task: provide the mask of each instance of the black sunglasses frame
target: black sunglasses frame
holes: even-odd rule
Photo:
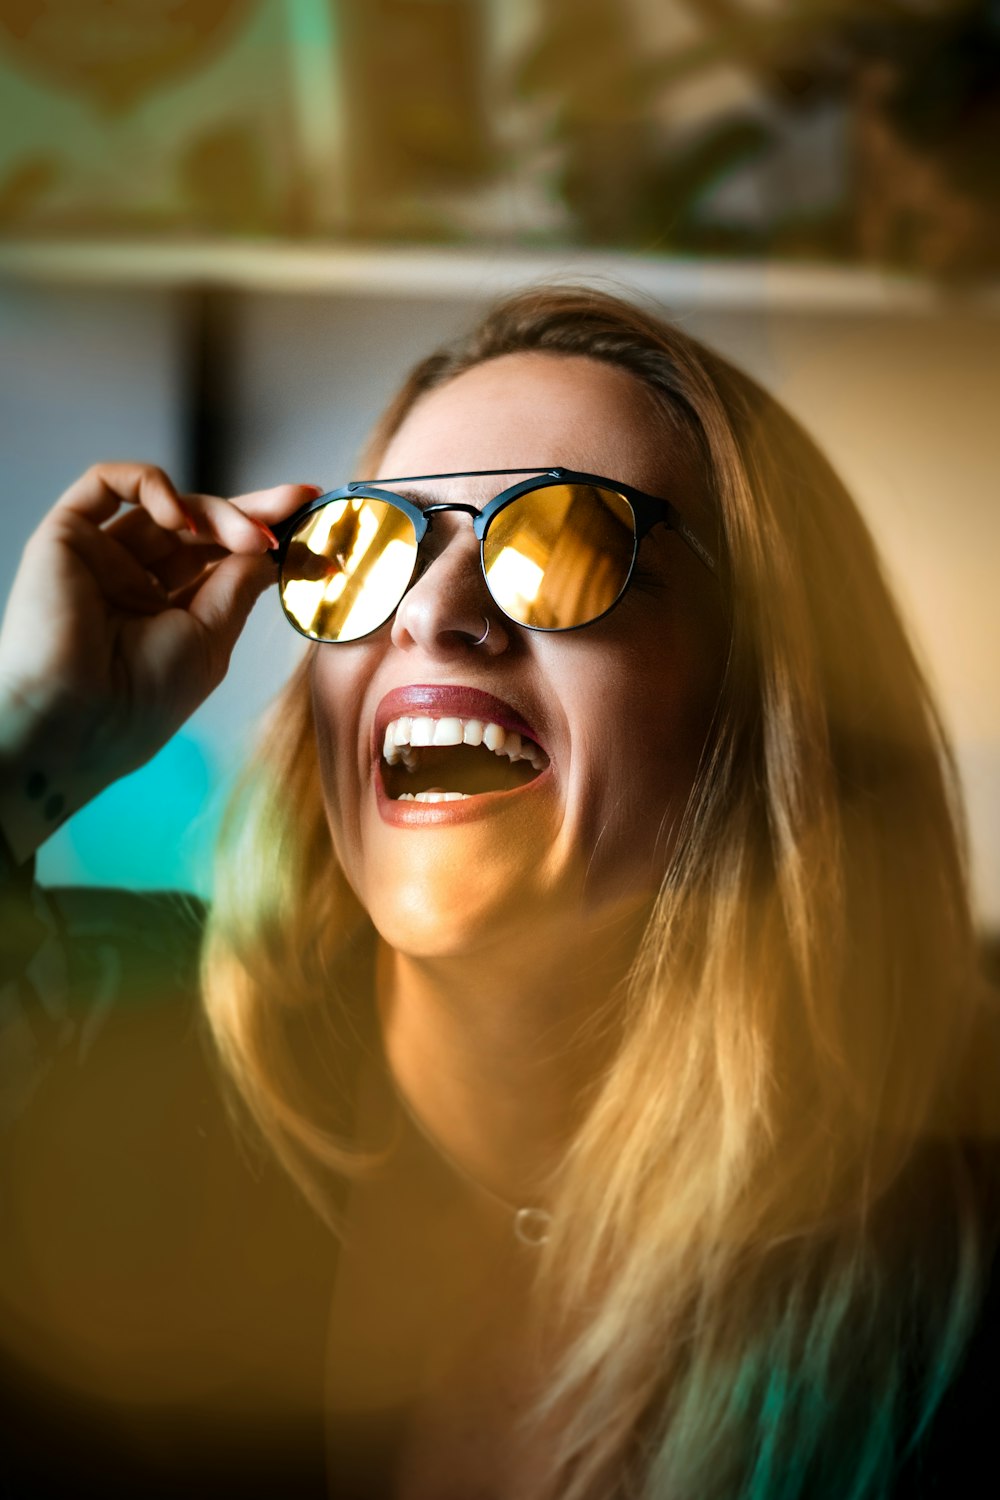
[[[594,624],[612,611],[628,591],[641,541],[659,523],[674,531],[708,570],[717,576],[719,569],[716,560],[670,500],[645,493],[626,484],[586,472],[550,466],[543,469],[533,468],[456,472],[351,482],[307,502],[290,517],[272,528],[279,541],[279,548],[268,555],[282,568],[293,533],[307,516],[331,503],[348,498],[375,498],[403,512],[414,526],[416,550],[413,573],[397,603],[383,621],[365,636],[353,637],[349,641],[323,640],[302,631],[286,610],[286,617],[301,635],[324,644],[353,644],[380,629],[397,609],[417,576],[420,546],[430,528],[432,516],[445,512],[460,512],[470,515],[479,545],[480,566],[488,593],[504,617],[521,628],[544,633],[568,633]],[[633,552],[624,583],[612,603],[600,614],[578,625],[553,627],[526,624],[507,614],[490,590],[484,562],[484,541],[491,523],[500,512],[525,495],[556,483],[583,484],[612,491],[628,501],[634,520]],[[501,491],[480,510],[464,502],[443,502],[421,507],[404,497],[378,486],[457,478],[497,477],[512,474],[533,475]]]

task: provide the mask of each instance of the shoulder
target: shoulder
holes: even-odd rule
[[[143,1012],[190,1019],[197,1007],[200,952],[208,908],[198,898],[179,892],[143,892],[98,888],[47,888],[34,882],[29,870],[23,878],[0,887],[0,1120],[9,1124],[27,1107],[44,1078],[56,1070],[77,1070],[104,1035]]]
[[[48,889],[43,894],[57,932],[79,971],[86,955],[114,953],[122,975],[145,988],[154,983],[186,987],[196,983],[200,950],[209,908],[201,898],[182,891],[142,891],[83,887]]]
[[[1,1137],[0,1193],[15,1234],[0,1236],[0,1396],[17,1390],[32,1442],[23,1455],[27,1473],[38,1470],[38,1438],[63,1418],[80,1428],[86,1412],[106,1413],[108,1431],[95,1448],[94,1473],[111,1474],[148,1434],[140,1430],[150,1411],[200,1411],[219,1436],[239,1428],[240,1413],[273,1413],[288,1425],[300,1422],[318,1400],[329,1293],[336,1256],[330,1234],[261,1145],[235,1127],[200,1003],[197,979],[206,904],[181,893],[73,889],[41,892],[65,958],[65,990],[40,983],[41,951],[21,984],[33,1061]],[[198,1472],[192,1450],[176,1458],[186,1479]],[[167,1462],[159,1448],[151,1468]]]
[[[5,1111],[9,1124],[17,1120],[22,1139],[37,1133],[41,1121],[61,1118],[78,1144],[101,1116],[116,1122],[123,1142],[157,1113],[155,1098],[167,1088],[187,1088],[195,1078],[203,1085],[207,1058],[202,1031],[198,973],[206,907],[198,899],[179,892],[144,892],[99,888],[48,888],[32,886],[29,899],[44,934],[27,962],[4,991]]]

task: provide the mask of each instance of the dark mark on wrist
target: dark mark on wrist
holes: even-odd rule
[[[62,819],[66,805],[65,794],[50,790],[50,784],[45,774],[40,771],[33,771],[26,777],[25,790],[29,800],[37,802],[44,796],[46,799],[42,809],[45,820],[50,823]]]

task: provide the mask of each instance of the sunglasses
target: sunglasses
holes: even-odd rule
[[[317,642],[348,643],[370,635],[391,617],[418,574],[418,551],[437,514],[459,511],[470,516],[479,547],[483,577],[493,601],[508,619],[526,628],[541,631],[570,631],[600,620],[619,602],[630,583],[640,542],[658,523],[676,532],[706,568],[717,573],[716,560],[670,502],[601,476],[552,467],[415,476],[350,483],[311,501],[275,529],[280,545],[273,555],[280,568],[279,594],[284,613],[298,632]],[[467,503],[421,504],[383,487],[446,479],[513,475],[532,475],[504,489],[479,510]]]

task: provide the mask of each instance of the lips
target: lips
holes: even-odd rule
[[[471,815],[505,802],[536,783],[547,772],[549,760],[536,731],[513,706],[478,688],[424,684],[395,689],[379,703],[373,727],[372,757],[380,812],[394,822],[426,821],[433,812],[433,821]]]
[[[387,724],[396,718],[404,716],[438,719],[446,717],[470,718],[495,723],[507,731],[519,733],[536,744],[540,744],[538,734],[511,705],[483,690],[456,685],[417,684],[394,689],[382,699],[377,708],[374,722],[373,749],[377,754],[381,749]]]

